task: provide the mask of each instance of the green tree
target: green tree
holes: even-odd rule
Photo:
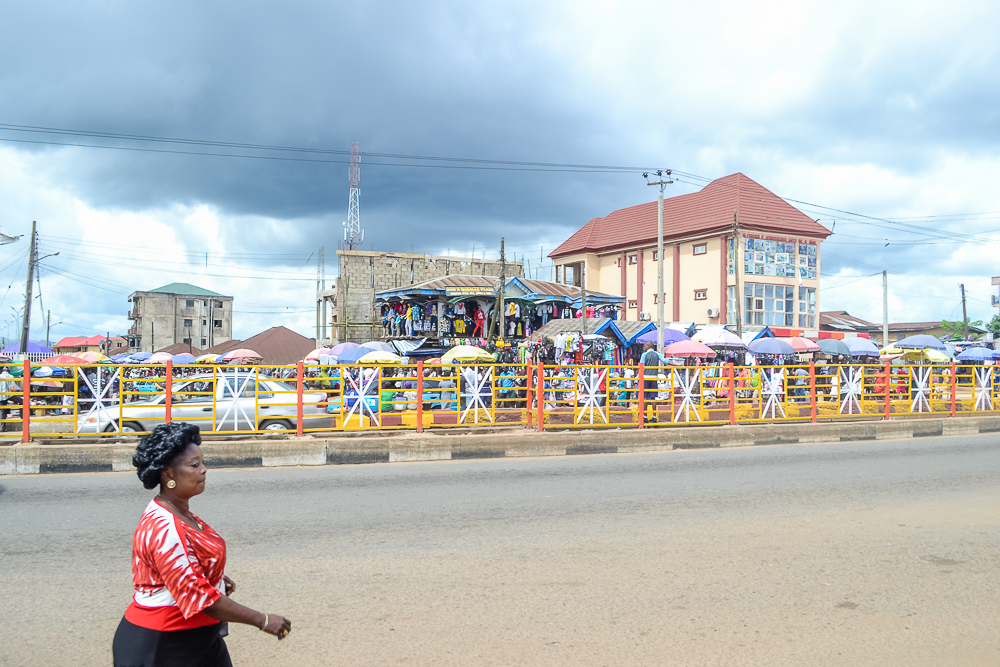
[[[960,322],[950,322],[946,320],[942,320],[940,327],[944,329],[954,338],[963,338],[964,333],[963,324]],[[973,326],[983,328],[983,321],[979,320],[972,322],[970,322],[967,317],[965,321],[970,328]]]
[[[1000,315],[994,315],[991,321],[986,325],[986,329],[991,332],[992,332],[995,338],[1000,338]]]

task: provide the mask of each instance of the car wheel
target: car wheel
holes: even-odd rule
[[[140,433],[145,431],[140,424],[135,422],[126,422],[122,424],[120,431],[124,434],[127,433]],[[115,430],[113,425],[110,426],[111,430]]]
[[[294,428],[291,423],[285,420],[270,420],[261,423],[260,430],[267,432],[294,430]]]

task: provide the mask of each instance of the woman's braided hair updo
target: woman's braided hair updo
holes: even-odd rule
[[[161,483],[161,473],[192,444],[201,445],[200,428],[196,425],[183,422],[159,425],[147,436],[141,440],[135,452],[132,462],[137,469],[137,474],[146,489],[152,489]]]

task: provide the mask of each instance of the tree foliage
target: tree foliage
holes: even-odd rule
[[[944,319],[939,326],[944,329],[953,337],[961,339],[964,335],[963,322],[950,322]],[[982,328],[984,326],[982,320],[971,322],[966,318],[965,322],[967,326],[972,327],[974,326]]]

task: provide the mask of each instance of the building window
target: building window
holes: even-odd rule
[[[798,310],[798,326],[806,328],[814,328],[816,325],[816,288],[798,287],[798,294],[799,299]]]
[[[222,321],[220,320],[214,320],[213,323],[215,328],[221,328],[222,326]]]
[[[727,313],[727,324],[736,324],[737,304],[736,286],[728,286],[727,291],[727,298],[728,302]]]
[[[188,299],[190,300],[186,300],[186,307],[191,308],[193,308],[195,304],[194,300]]]
[[[629,300],[628,303],[628,307],[634,309],[638,308],[637,300]]]
[[[564,284],[569,285],[575,285],[575,273],[574,266],[570,265],[564,265],[563,274]]]
[[[206,339],[202,338],[201,341],[201,347],[202,345],[203,349],[206,344]]]
[[[184,338],[182,342],[184,343],[182,344],[190,345],[191,343],[191,339],[189,338]]]
[[[795,290],[794,286],[746,283],[744,287],[744,320],[745,324],[764,325],[794,326],[794,304]]]
[[[184,322],[183,326],[186,327],[192,327],[193,325],[193,320],[191,319],[184,319],[183,323]]]
[[[557,265],[555,271],[556,269],[556,283],[563,283],[563,268],[561,265]]]
[[[638,263],[638,255],[629,255],[628,258],[628,262],[631,266]]]
[[[707,289],[698,289],[694,291],[694,300],[707,300]]]
[[[213,301],[213,307],[216,308],[221,308],[223,307],[223,303],[220,301]]]
[[[659,255],[658,251],[653,251],[652,255],[653,257],[653,261],[658,261],[659,259]]]
[[[654,305],[659,303],[658,294],[654,293],[653,296],[653,301]],[[667,303],[666,294],[665,292],[663,295],[663,303],[665,304]]]
[[[202,327],[207,326],[207,320],[203,318],[202,323]]]
[[[707,254],[707,244],[695,244],[693,247],[693,254],[696,255]]]

